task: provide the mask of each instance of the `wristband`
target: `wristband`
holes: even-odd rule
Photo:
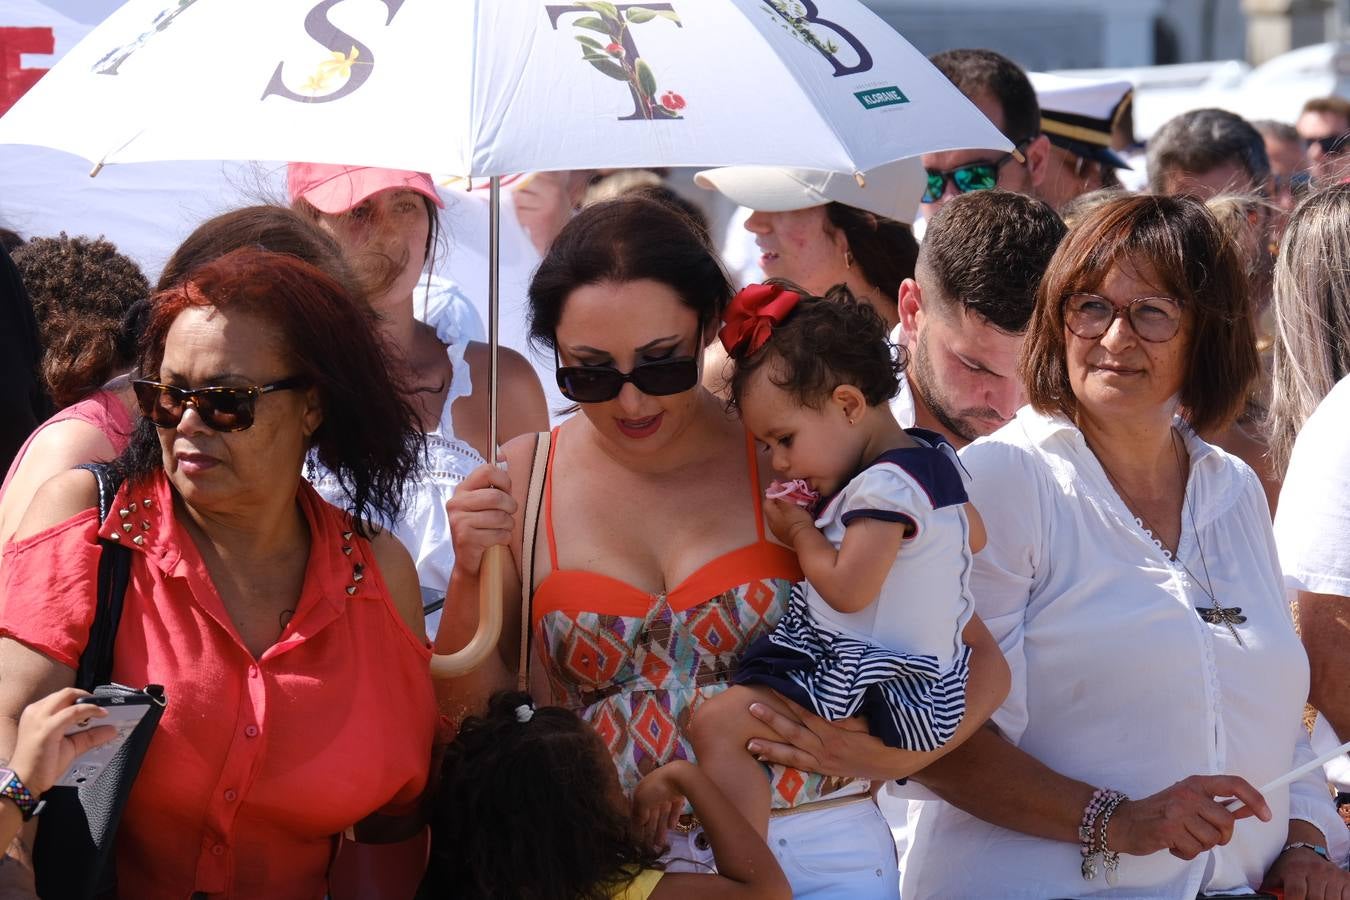
[[[1281,854],[1293,849],[1308,849],[1320,856],[1330,863],[1329,854],[1325,846],[1315,844],[1307,842],[1298,841],[1286,844],[1281,850]]]
[[[21,812],[23,821],[28,821],[41,810],[43,804],[38,801],[13,770],[8,768],[0,768],[0,796],[14,802]]]

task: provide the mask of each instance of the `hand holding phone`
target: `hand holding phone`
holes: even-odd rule
[[[84,751],[75,757],[55,783],[62,786],[77,787],[96,780],[103,769],[115,756],[148,711],[154,699],[144,693],[113,685],[96,688],[94,693],[81,696],[75,703],[75,710],[83,710],[85,715],[73,715],[66,737],[74,741],[87,731],[108,729],[107,736],[87,744]]]
[[[78,757],[115,739],[118,733],[116,729],[102,724],[108,713],[102,708],[81,703],[91,695],[74,688],[67,688],[30,703],[21,714],[16,744],[10,765],[33,794],[37,796],[51,788]]]

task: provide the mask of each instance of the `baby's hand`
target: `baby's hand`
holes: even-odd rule
[[[769,499],[784,500],[806,509],[812,509],[820,499],[820,495],[804,479],[795,479],[787,482],[777,481],[772,482],[764,495]]]
[[[641,835],[651,847],[664,850],[666,832],[676,827],[686,804],[686,798],[675,782],[679,767],[690,764],[676,760],[647,774],[635,789],[632,800],[632,817]]]
[[[814,519],[808,511],[792,503],[776,499],[766,499],[764,503],[765,519],[771,531],[779,541],[790,547],[797,532],[803,527],[814,528]]]

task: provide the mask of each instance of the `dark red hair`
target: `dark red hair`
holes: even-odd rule
[[[232,251],[192,271],[181,285],[156,293],[140,349],[139,370],[145,377],[157,378],[170,326],[188,307],[210,307],[242,311],[273,323],[281,332],[291,371],[318,390],[323,418],[311,441],[321,463],[341,480],[359,529],[378,512],[388,521],[397,521],[405,482],[417,473],[424,439],[416,415],[386,363],[391,353],[379,338],[374,314],[326,273],[292,256],[249,247]],[[144,420],[119,464],[126,478],[147,477],[163,464],[155,427]]]

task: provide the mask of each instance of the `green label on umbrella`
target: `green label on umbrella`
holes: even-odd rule
[[[871,109],[910,102],[907,97],[897,86],[891,86],[855,92],[854,95],[866,109]]]

